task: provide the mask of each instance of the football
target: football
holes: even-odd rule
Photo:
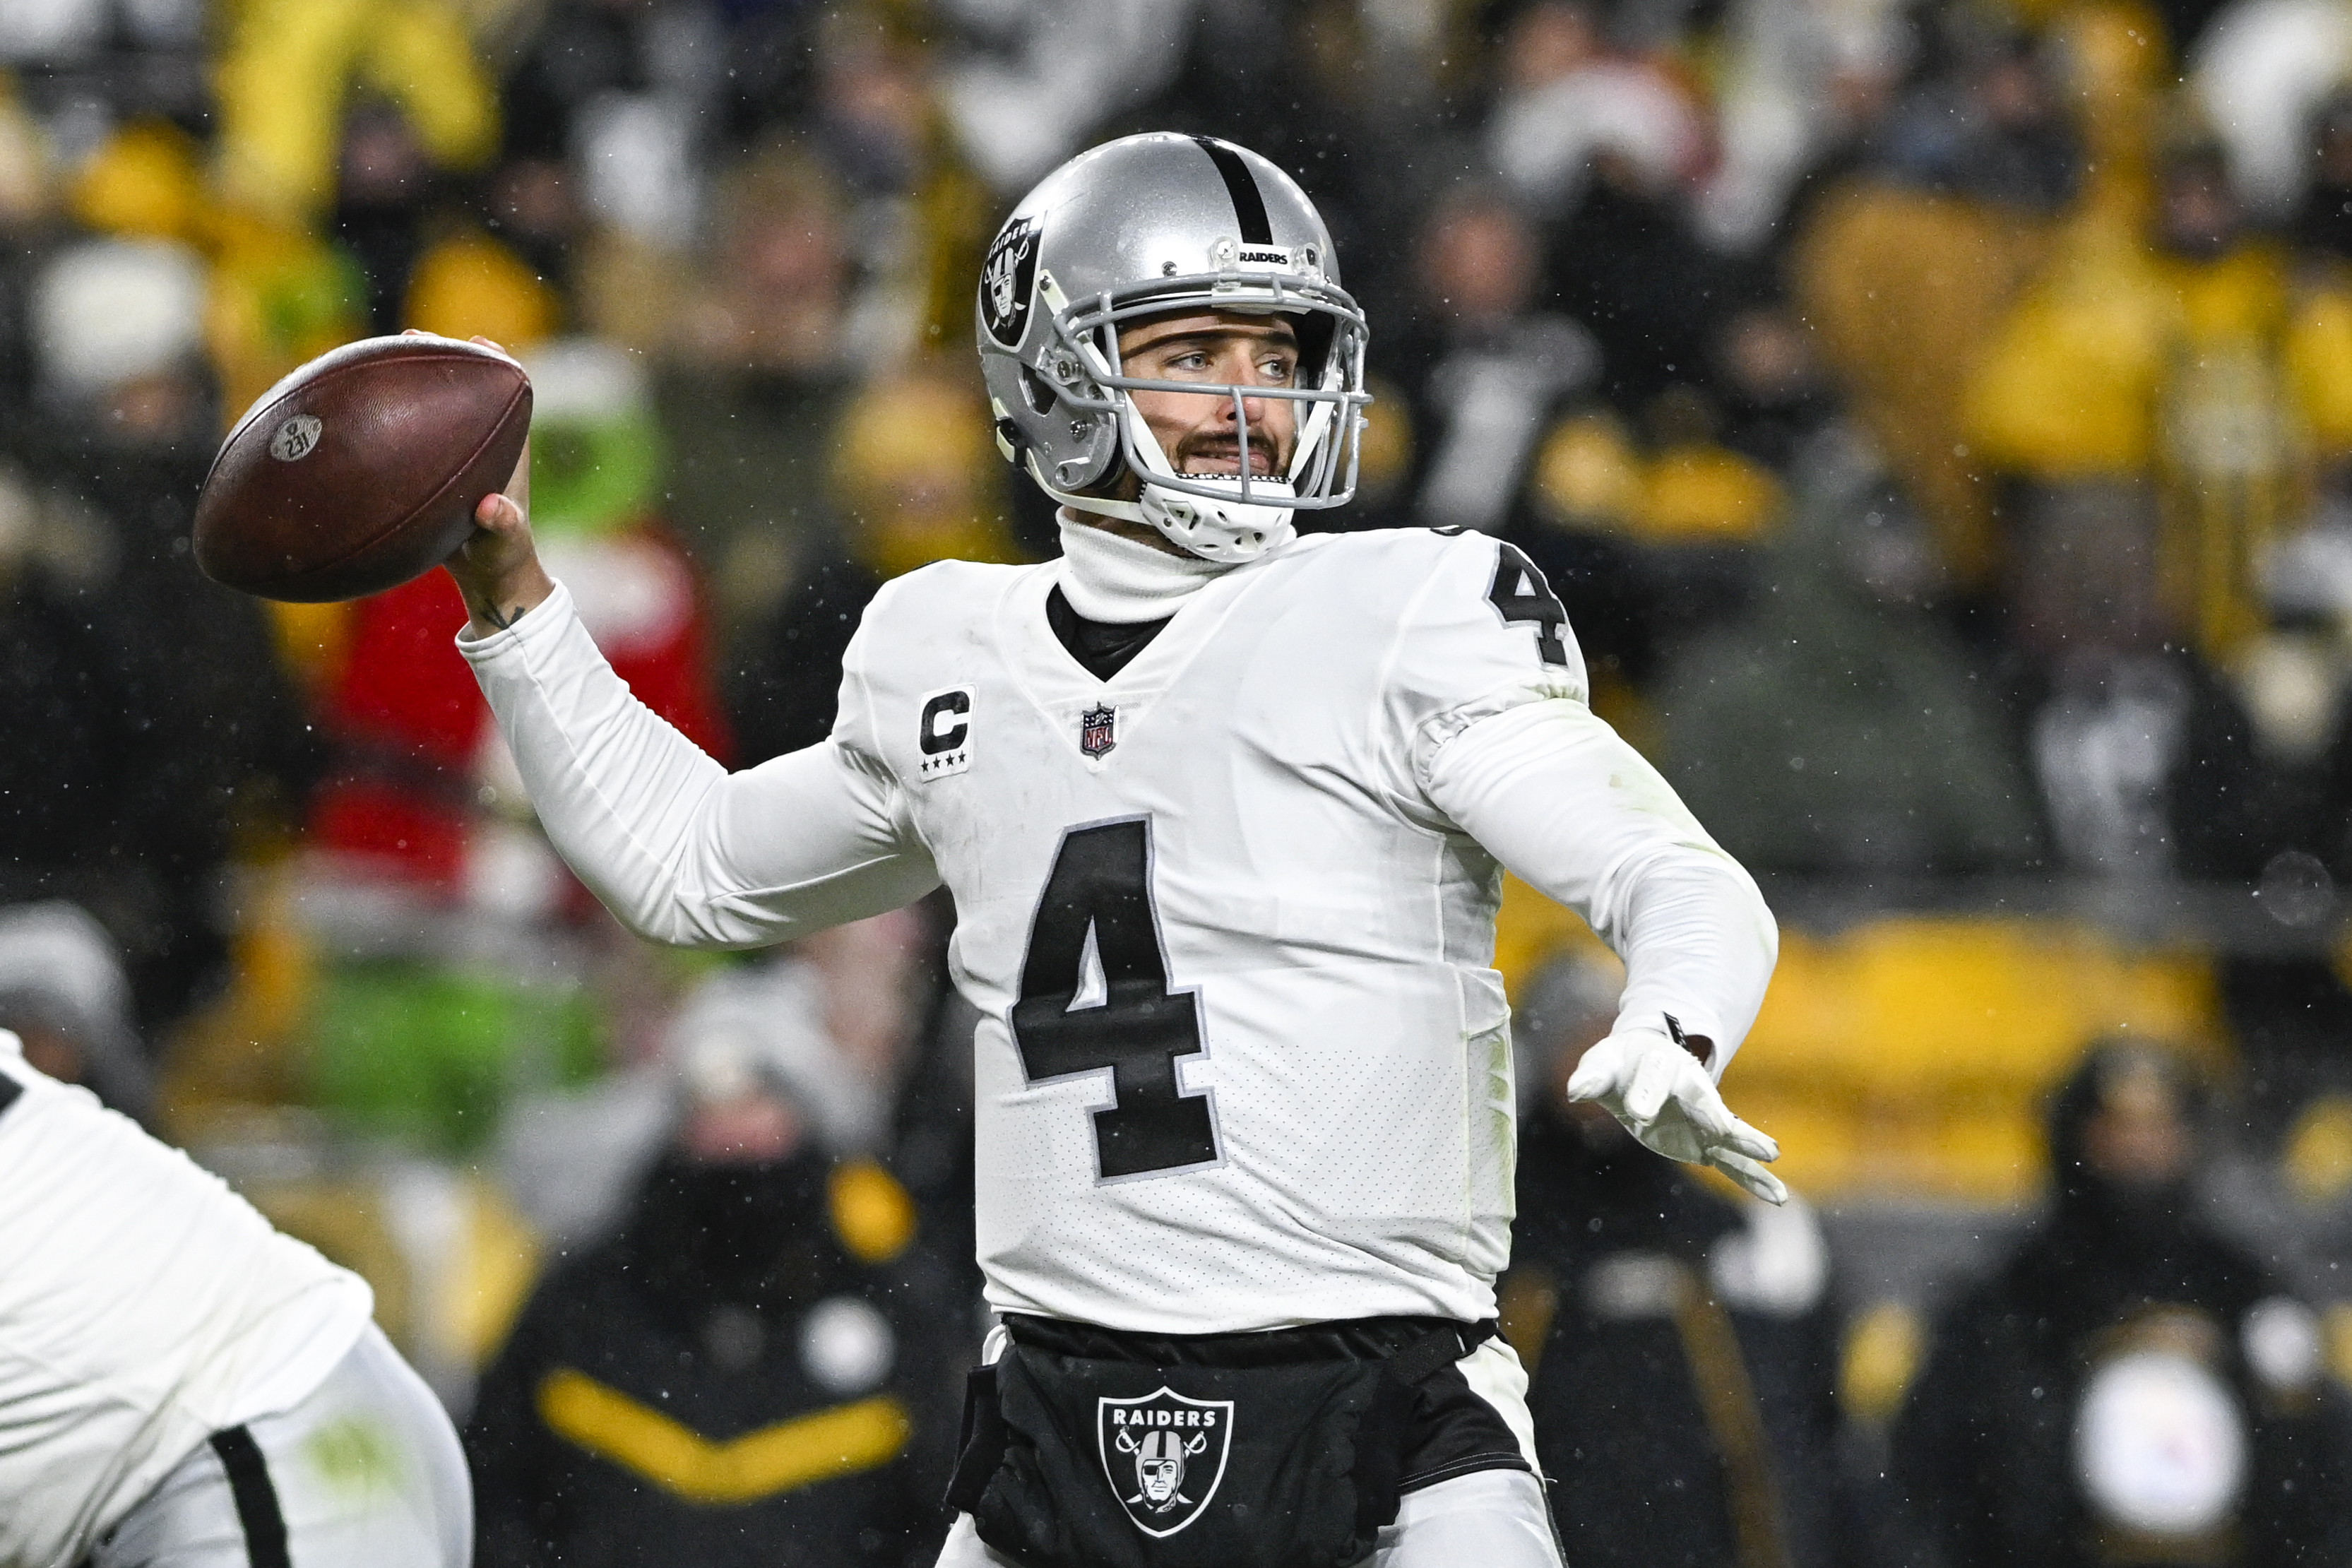
[[[479,500],[505,487],[521,455],[531,415],[531,386],[522,366],[502,353],[474,343],[422,333],[366,339],[331,350],[280,380],[247,412],[221,446],[198,497],[193,531],[194,559],[207,575],[229,587],[277,601],[315,603],[360,597],[408,582],[441,562],[467,537]]]

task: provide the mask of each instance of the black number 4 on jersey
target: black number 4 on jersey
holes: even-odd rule
[[[1568,623],[1568,614],[1543,574],[1517,547],[1505,542],[1499,544],[1497,563],[1487,597],[1505,625],[1525,622],[1536,624],[1536,647],[1542,663],[1565,668],[1570,662],[1561,632]]]
[[[1032,1084],[1109,1068],[1115,1103],[1093,1113],[1099,1173],[1106,1180],[1213,1163],[1219,1157],[1213,1113],[1205,1092],[1181,1089],[1176,1060],[1203,1050],[1195,993],[1169,990],[1167,961],[1150,886],[1151,843],[1149,819],[1139,817],[1075,827],[1066,832],[1034,915],[1011,1025],[1026,1078]],[[1074,1006],[1087,977],[1089,933],[1105,994],[1096,1005]]]

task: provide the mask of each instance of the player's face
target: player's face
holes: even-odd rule
[[[1122,331],[1118,346],[1125,372],[1137,378],[1248,387],[1294,386],[1298,360],[1297,338],[1288,322],[1278,317],[1204,311],[1147,321]],[[1129,394],[1175,470],[1181,475],[1227,476],[1242,473],[1241,417],[1245,415],[1249,436],[1248,471],[1253,477],[1275,477],[1286,473],[1296,437],[1296,403],[1290,399],[1244,396],[1239,413],[1231,395],[1138,390]]]

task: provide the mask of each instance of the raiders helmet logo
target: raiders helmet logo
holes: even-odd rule
[[[1006,224],[990,246],[982,268],[980,302],[982,318],[992,338],[1006,348],[1016,348],[1025,336],[1033,303],[1039,234],[1035,219],[1017,217]]]
[[[1108,1479],[1133,1523],[1146,1534],[1159,1539],[1173,1535],[1197,1521],[1218,1489],[1230,1448],[1234,1401],[1195,1401],[1164,1387],[1140,1399],[1098,1399],[1098,1443]]]

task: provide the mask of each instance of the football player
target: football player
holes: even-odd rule
[[[364,1281],[277,1231],[219,1180],[79,1088],[60,1083],[26,1063],[16,1034],[0,1033],[0,1568],[289,1568],[295,1563],[373,1568],[465,1568],[471,1556],[471,1499],[457,1433],[436,1399],[372,1322],[373,1296]]]
[[[1294,512],[1343,504],[1352,489],[1368,336],[1318,215],[1293,181],[1258,155],[1213,139],[1153,133],[1101,145],[1055,171],[1017,207],[986,256],[976,323],[1000,448],[1061,505],[1063,556],[1035,567],[939,563],[887,584],[851,644],[830,739],[731,776],[652,716],[612,674],[532,551],[522,493],[484,500],[478,533],[448,562],[472,614],[461,639],[554,842],[590,887],[633,929],[670,943],[750,947],[891,909],[945,883],[956,900],[953,977],[983,1018],[974,1039],[979,1257],[999,1321],[973,1382],[944,1565],[1196,1561],[1557,1568],[1516,1358],[1491,1327],[1512,1221],[1514,1073],[1491,927],[1505,867],[1583,914],[1626,961],[1622,1010],[1570,1087],[1618,1114],[1644,1143],[1778,1200],[1773,1142],[1727,1112],[1715,1084],[1759,1006],[1778,940],[1761,897],[1645,762],[1588,710],[1582,661],[1557,597],[1521,552],[1480,533],[1422,529],[1299,537]]]

